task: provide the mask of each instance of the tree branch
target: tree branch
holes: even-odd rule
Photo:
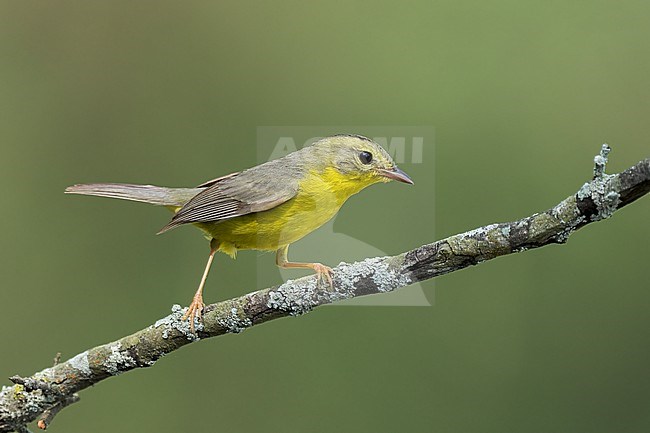
[[[490,225],[428,244],[395,256],[371,258],[355,263],[342,263],[334,269],[334,288],[318,284],[314,275],[206,306],[203,324],[196,323],[197,336],[191,333],[187,322],[181,320],[184,310],[175,304],[171,314],[142,330],[113,342],[95,347],[26,378],[12,377],[13,386],[4,386],[0,393],[0,432],[27,431],[26,424],[38,419],[38,427],[45,429],[57,412],[79,399],[76,393],[107,378],[137,368],[150,367],[161,357],[191,342],[228,333],[238,333],[249,327],[282,317],[307,313],[315,307],[358,296],[388,292],[404,286],[465,268],[500,256],[550,244],[565,243],[571,233],[587,224],[609,217],[617,210],[650,192],[650,157],[617,175],[606,175],[604,170],[610,148],[604,144],[601,153],[595,157],[594,178],[582,186],[579,191],[548,210],[517,221]]]

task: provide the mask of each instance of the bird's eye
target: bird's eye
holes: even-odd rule
[[[364,164],[370,164],[372,161],[373,157],[371,153],[366,151],[362,151],[361,153],[360,151],[359,157],[360,161]]]

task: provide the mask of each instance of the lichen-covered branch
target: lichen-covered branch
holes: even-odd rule
[[[176,304],[171,314],[146,328],[116,341],[93,348],[26,378],[15,376],[11,378],[15,385],[3,387],[0,393],[0,432],[25,431],[28,423],[36,421],[39,428],[46,428],[58,411],[78,400],[78,392],[105,379],[136,368],[150,367],[162,356],[195,341],[228,333],[238,333],[251,326],[281,317],[304,314],[318,306],[353,297],[392,291],[406,285],[465,268],[499,256],[556,243],[565,243],[570,234],[585,225],[611,216],[615,211],[650,192],[650,157],[621,173],[614,175],[605,174],[604,169],[610,149],[605,145],[595,160],[594,178],[582,186],[579,191],[550,209],[517,221],[489,225],[428,244],[395,256],[371,258],[355,263],[342,263],[334,269],[333,289],[326,284],[318,285],[315,277],[306,277],[207,306],[203,323],[196,326],[196,335],[192,334],[187,322],[182,321],[183,309]]]

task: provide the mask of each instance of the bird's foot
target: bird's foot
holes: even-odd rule
[[[192,302],[189,306],[187,310],[182,318],[183,321],[189,319],[190,328],[192,333],[195,334],[195,322],[198,318],[199,324],[202,319],[202,313],[205,305],[203,301],[202,295],[197,293],[194,297]]]
[[[333,278],[332,280],[333,273],[333,269],[327,266],[320,263],[311,263],[310,266],[316,273],[317,279],[317,283],[320,287],[321,281],[322,283],[325,279],[328,283],[330,289],[333,289]]]

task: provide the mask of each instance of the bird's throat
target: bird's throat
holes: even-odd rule
[[[329,199],[336,202],[339,207],[350,197],[365,188],[379,181],[376,176],[369,175],[357,176],[353,176],[343,173],[333,167],[329,167],[324,170],[319,172],[312,172],[307,176],[312,179],[306,179],[306,184],[313,184],[313,187],[318,188],[320,194],[326,194],[326,190],[330,195]]]

